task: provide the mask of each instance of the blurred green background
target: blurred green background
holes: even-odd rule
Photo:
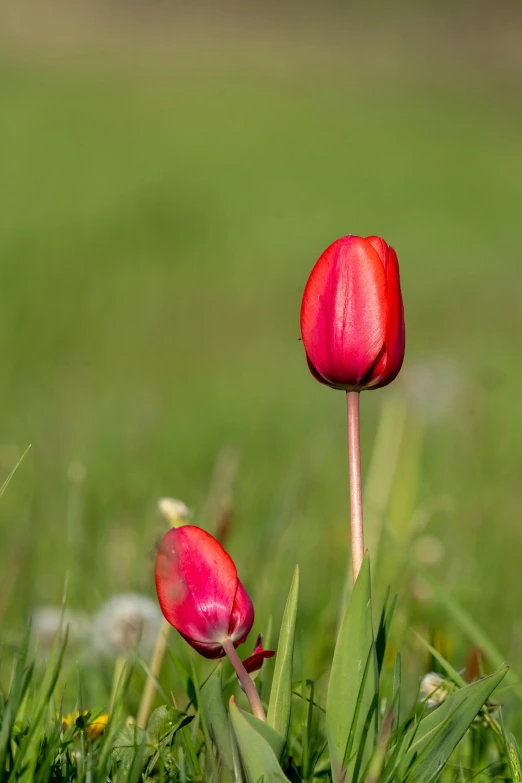
[[[340,593],[349,556],[344,399],[310,377],[299,340],[299,309],[302,290],[315,259],[332,240],[347,233],[382,235],[399,254],[406,312],[407,352],[403,373],[393,388],[362,395],[363,468],[369,472],[382,409],[391,434],[373,478],[377,489],[395,465],[394,444],[400,436],[393,488],[385,503],[377,591],[388,581],[401,592],[401,624],[448,635],[455,664],[462,666],[470,642],[416,574],[425,569],[484,627],[512,663],[522,665],[522,614],[518,584],[522,538],[521,273],[520,210],[522,194],[519,11],[507,7],[406,5],[346,10],[340,5],[197,6],[174,3],[21,4],[0,11],[0,306],[1,404],[0,468],[5,479],[29,444],[31,448],[0,501],[0,624],[16,634],[35,605],[59,604],[68,572],[70,606],[92,611],[117,590],[153,593],[153,551],[163,525],[155,504],[163,494],[181,498],[195,511],[195,521],[213,528],[207,498],[217,457],[227,445],[240,455],[233,496],[234,527],[227,545],[256,604],[260,631],[272,611],[277,623],[295,562],[302,567],[301,621],[312,677],[321,672],[332,648]]]

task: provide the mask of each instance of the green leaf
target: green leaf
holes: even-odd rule
[[[326,727],[334,780],[343,780],[346,773],[351,780],[356,779],[358,772],[366,763],[374,748],[377,728],[378,679],[376,654],[373,633],[369,558],[366,554],[343,619],[335,648],[327,696]]]
[[[397,593],[393,597],[389,608],[388,601],[390,589],[388,586],[379,625],[375,638],[375,645],[377,660],[378,672],[381,672],[391,624],[398,598]]]
[[[393,685],[393,702],[395,703],[396,717],[396,725],[400,724],[400,695],[402,675],[402,661],[400,651],[397,651],[394,670]]]
[[[21,646],[15,657],[14,668],[11,679],[7,700],[3,705],[2,716],[0,723],[0,771],[6,769],[6,760],[9,750],[9,745],[12,729],[23,698],[27,685],[27,681],[24,675],[27,664],[31,627],[30,621],[26,627]]]
[[[246,715],[237,706],[233,696],[230,700],[230,719],[243,765],[247,776],[248,783],[258,783],[262,781],[266,783],[288,783],[288,779],[284,774],[279,764],[273,749],[263,735],[247,720]]]
[[[147,725],[147,733],[152,744],[159,745],[166,736],[177,731],[192,721],[194,716],[188,715],[181,711],[163,704],[152,712]]]
[[[508,671],[507,667],[490,676],[459,689],[449,696],[447,700],[429,715],[421,720],[419,724],[409,732],[406,738],[406,747],[410,743],[401,765],[404,771],[399,777],[408,780],[408,783],[427,783],[441,770],[482,707]]]
[[[130,769],[137,754],[140,748],[145,744],[144,760],[151,757],[154,751],[153,746],[146,744],[146,732],[135,724],[123,726],[116,736],[112,752],[112,756],[114,761],[121,764],[125,767]]]
[[[268,723],[281,735],[286,739],[290,721],[292,694],[293,653],[299,588],[299,568],[296,566],[283,616],[277,651],[267,718]]]
[[[114,761],[129,769],[134,768],[139,758],[142,765],[157,751],[162,741],[167,737],[172,736],[179,730],[192,721],[194,717],[163,704],[153,712],[148,722],[146,731],[135,724],[126,725],[117,732],[112,749],[112,757]]]
[[[510,766],[513,771],[513,780],[517,783],[521,783],[522,779],[522,759],[517,741],[513,734],[510,732],[507,736],[507,742]]]
[[[284,750],[286,743],[286,739],[267,723],[257,718],[250,713],[241,710],[242,714],[250,725],[260,734],[265,738],[272,748],[277,758],[280,759]]]
[[[33,781],[38,764],[41,742],[40,730],[48,710],[49,701],[56,685],[62,664],[68,637],[68,628],[66,632],[62,643],[61,635],[63,616],[63,606],[62,614],[58,630],[56,634],[41,684],[35,692],[33,706],[34,714],[29,732],[25,736],[19,753],[17,754],[7,782],[17,781],[17,783]],[[24,768],[21,773],[22,763]]]
[[[513,783],[522,783],[522,761],[516,740],[512,734],[507,733],[505,726],[502,707],[498,712],[499,723],[501,728],[502,736],[505,748],[506,757],[507,757]]]
[[[209,727],[210,733],[224,764],[229,770],[233,771],[232,736],[222,693],[222,663],[219,663],[201,689],[201,701]]]

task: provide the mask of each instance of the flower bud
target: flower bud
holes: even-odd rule
[[[168,497],[164,497],[159,499],[157,503],[158,509],[164,518],[173,526],[178,526],[188,520],[191,516],[191,512],[183,501]]]
[[[350,235],[337,240],[324,251],[312,270],[303,295],[300,320],[302,337],[310,370],[317,380],[334,388],[349,391],[377,388],[388,384],[397,376],[403,362],[405,343],[404,318],[397,257],[395,251],[381,238],[373,236],[365,238]]]
[[[162,539],[156,561],[156,588],[161,609],[168,622],[175,627],[191,646],[206,658],[219,658],[225,654],[221,643],[230,638],[235,647],[244,642],[250,631],[254,620],[254,609],[248,594],[238,578],[236,567],[231,558],[215,538],[197,526],[186,525],[171,529]]]

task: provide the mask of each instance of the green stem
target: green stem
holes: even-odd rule
[[[360,460],[360,423],[359,406],[360,392],[350,390],[347,394],[348,442],[350,498],[352,557],[352,571],[354,584],[355,583],[364,558],[364,544],[363,519],[361,469]]]

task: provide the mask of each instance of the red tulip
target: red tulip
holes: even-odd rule
[[[229,638],[235,647],[244,642],[254,622],[254,609],[248,594],[238,578],[236,567],[228,554],[214,537],[200,528],[187,525],[171,529],[162,539],[156,561],[156,588],[161,609],[168,622],[175,627],[191,646],[206,658],[218,658],[226,654],[221,644]]]
[[[317,380],[334,388],[350,391],[377,388],[388,384],[397,376],[403,362],[405,343],[404,318],[397,257],[395,252],[382,238],[372,236],[365,238],[349,235],[336,241],[326,249],[313,268],[305,289],[301,309],[301,332],[310,370]]]

